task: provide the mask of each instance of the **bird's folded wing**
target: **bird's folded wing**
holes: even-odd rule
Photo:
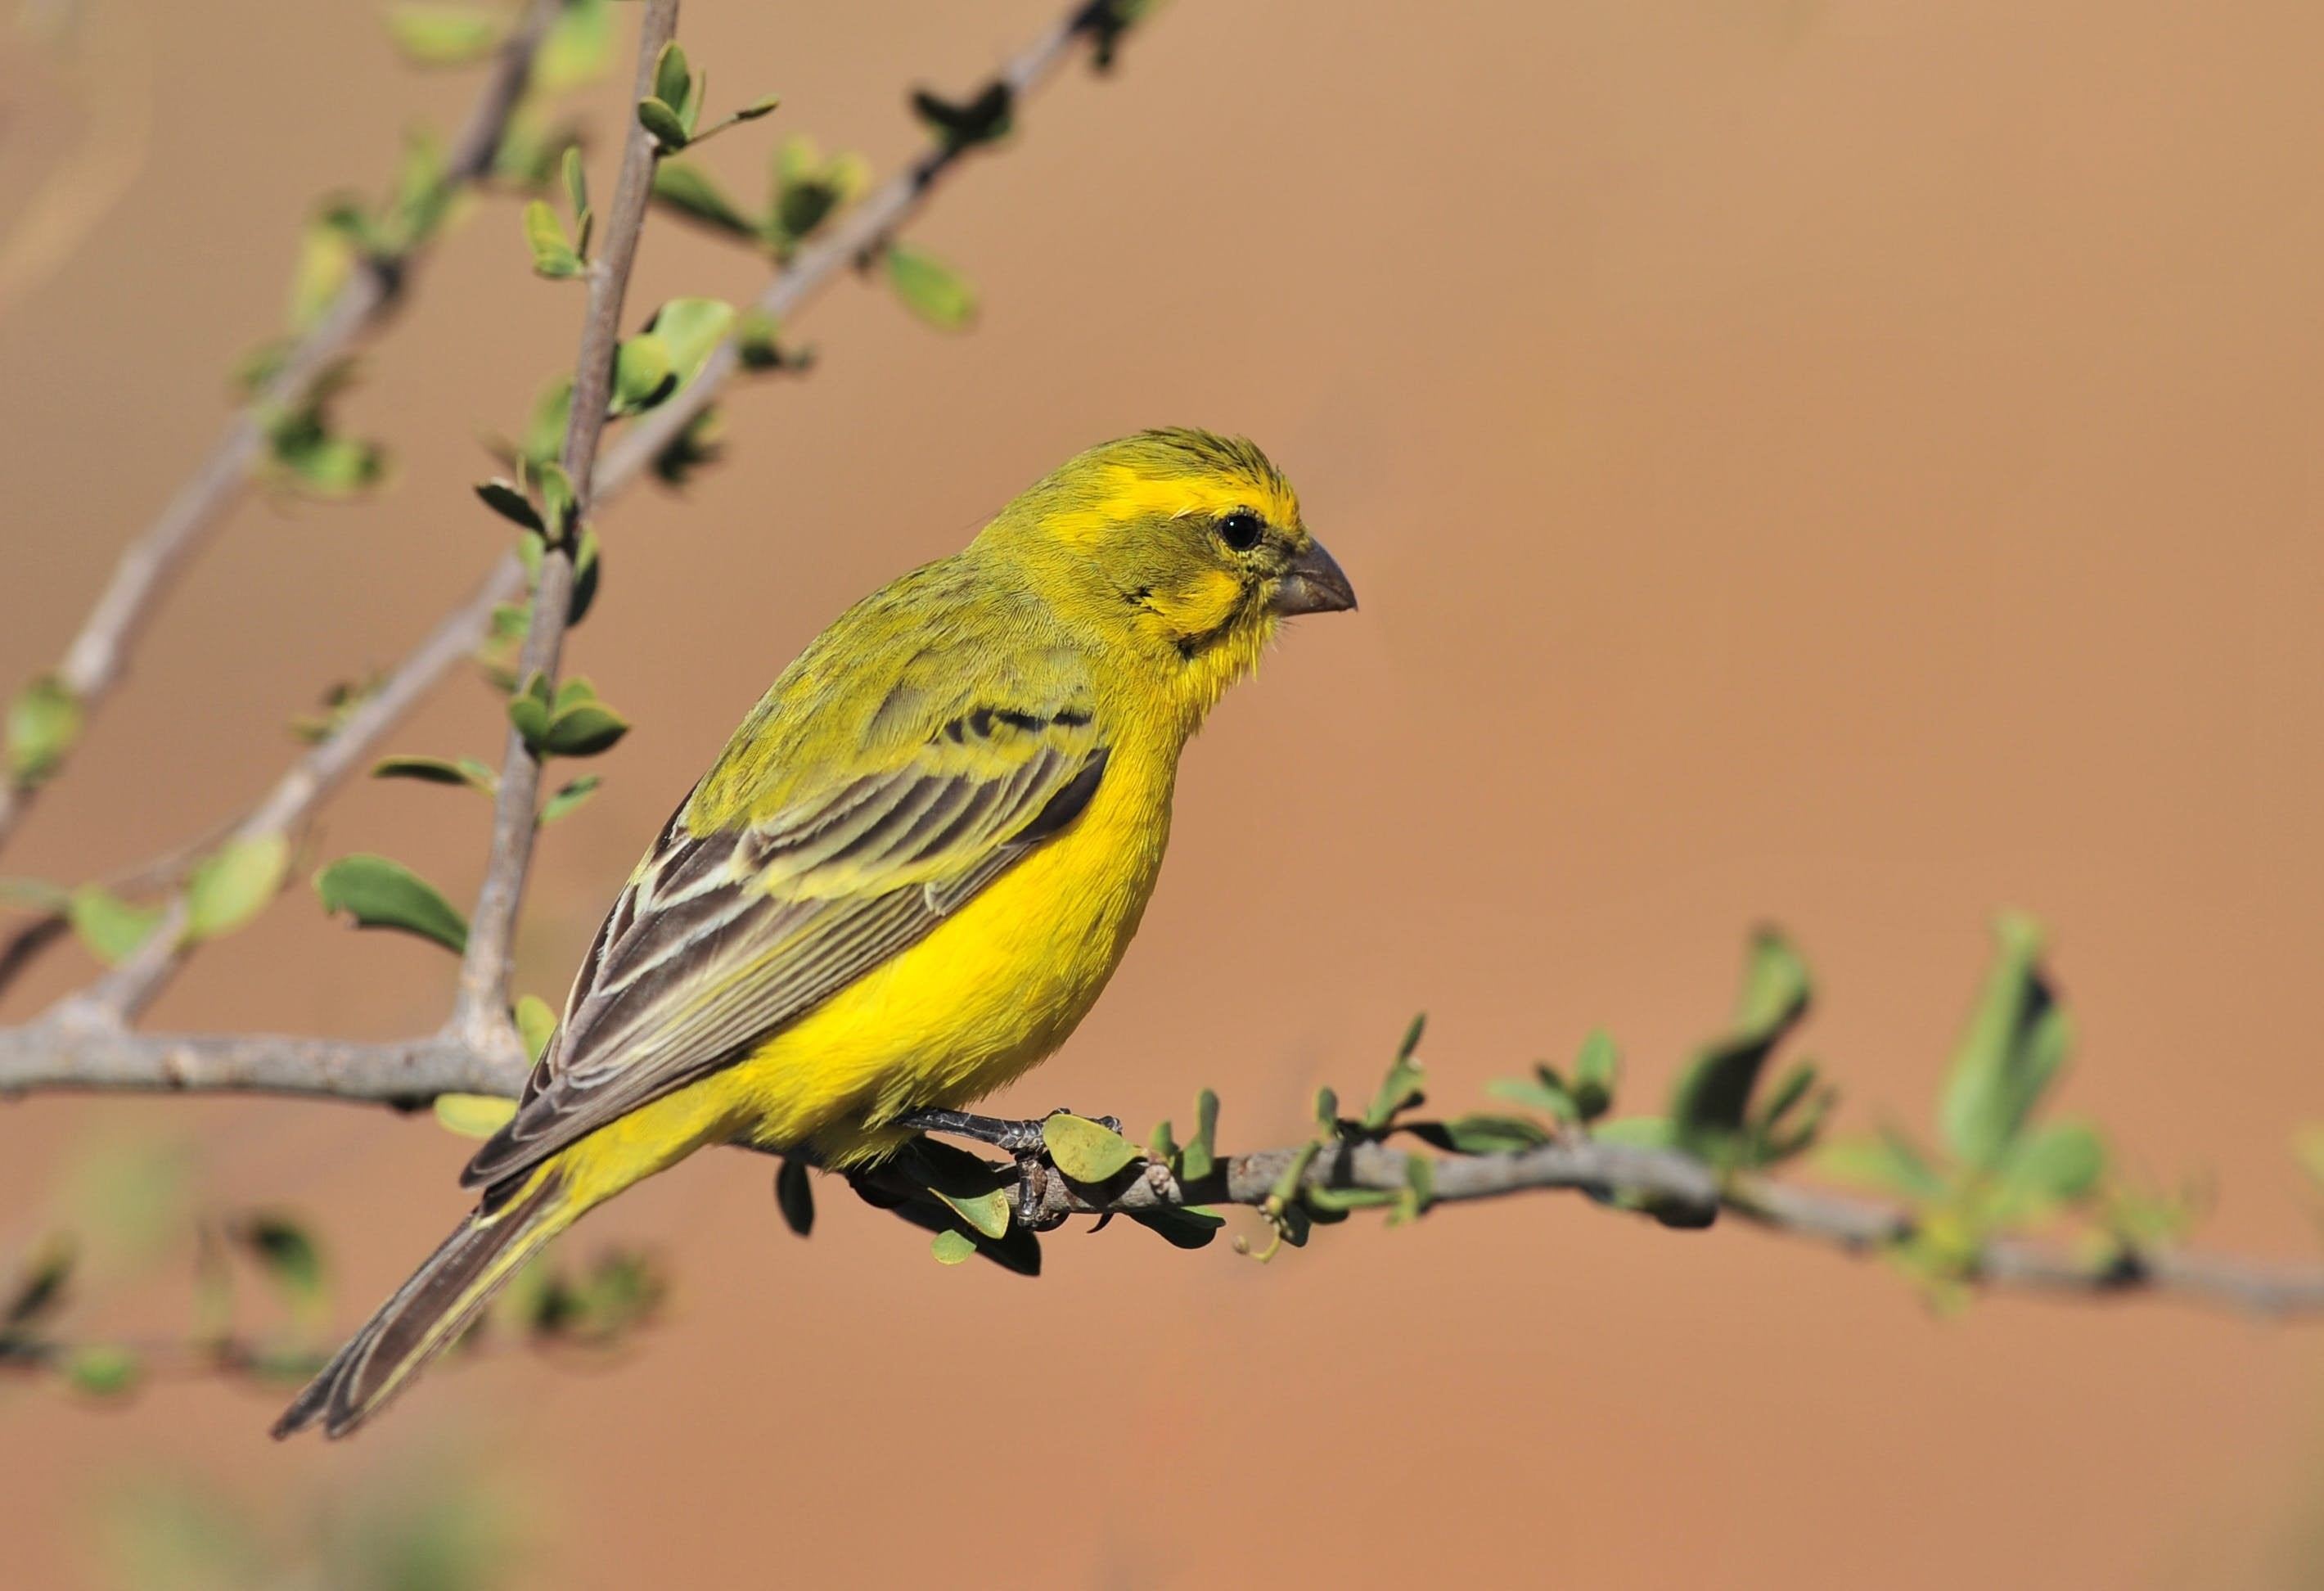
[[[578,975],[561,1028],[530,1082],[518,1115],[481,1149],[462,1177],[470,1187],[501,1184],[623,1115],[741,1059],[759,1042],[922,938],[1010,866],[1073,822],[1096,792],[1109,754],[1083,696],[1044,693],[1034,707],[982,700],[941,718],[934,733],[890,766],[856,775],[763,815],[694,833],[688,824],[698,798],[681,808],[611,911]]]

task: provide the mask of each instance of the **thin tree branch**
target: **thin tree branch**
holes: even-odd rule
[[[565,523],[549,526],[517,670],[518,681],[555,683],[574,586],[574,546],[594,501],[593,476],[609,406],[626,291],[650,198],[659,144],[636,117],[631,116],[600,255],[588,267],[588,292],[561,460],[577,499]],[[514,1039],[507,1013],[513,958],[512,939],[538,827],[537,801],[543,762],[521,731],[511,726],[498,785],[485,875],[470,923],[451,1025],[480,1048]],[[649,0],[641,27],[632,103],[653,94],[659,55],[676,35],[678,0]]]
[[[420,254],[417,248],[392,257],[365,258],[259,392],[238,411],[211,449],[156,519],[122,554],[105,589],[53,672],[78,706],[85,724],[119,681],[166,592],[246,484],[276,416],[298,408],[350,347],[392,310]],[[448,192],[471,185],[491,170],[511,117],[530,79],[534,55],[560,0],[534,0],[499,49],[482,89],[447,156],[443,180]],[[0,847],[25,815],[42,785],[0,779]]]
[[[448,1033],[381,1043],[246,1034],[134,1033],[117,1030],[70,1031],[53,1025],[0,1030],[0,1099],[42,1090],[259,1094],[418,1108],[442,1092],[515,1097],[528,1070],[520,1057],[473,1048]],[[1703,1225],[1723,1212],[1749,1224],[1857,1256],[1877,1255],[1911,1238],[1914,1217],[1893,1205],[1747,1174],[1721,1181],[1704,1163],[1681,1152],[1573,1137],[1511,1153],[1428,1156],[1432,1203],[1465,1203],[1539,1190],[1578,1190],[1597,1198],[1648,1204],[1674,1226]],[[2324,1265],[2273,1263],[2195,1250],[2157,1248],[2093,1264],[2052,1244],[2001,1236],[1981,1250],[1968,1279],[1988,1290],[2075,1297],[2161,1296],[2271,1318],[2324,1316]],[[1037,1227],[1075,1215],[1147,1214],[1194,1206],[1266,1206],[1289,1166],[1308,1149],[1293,1146],[1221,1159],[1210,1175],[1181,1181],[1156,1162],[1139,1161],[1104,1188],[1075,1184],[1052,1172],[1040,1176],[1030,1209]],[[1379,1142],[1337,1142],[1314,1153],[1301,1187],[1400,1194],[1411,1188],[1410,1153]],[[1010,1179],[1001,1183],[1015,1207],[1018,1189]]]

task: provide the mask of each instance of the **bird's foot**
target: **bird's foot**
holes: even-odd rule
[[[1019,1171],[1017,1220],[1034,1231],[1062,1224],[1063,1215],[1045,1219],[1043,1214],[1048,1177],[1054,1169],[1049,1161],[1043,1128],[1047,1117],[1026,1119],[998,1118],[950,1110],[922,1109],[896,1117],[892,1124],[915,1131],[962,1137],[1001,1150],[1016,1161]],[[1119,1133],[1121,1124],[1118,1117],[1094,1116],[1088,1118]],[[1081,1114],[1060,1107],[1047,1114],[1051,1116]]]

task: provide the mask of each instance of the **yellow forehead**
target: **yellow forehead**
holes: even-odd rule
[[[1226,472],[1151,472],[1116,464],[1102,470],[1084,502],[1066,514],[1058,528],[1069,541],[1091,540],[1122,523],[1144,518],[1219,517],[1240,508],[1255,512],[1275,527],[1294,527],[1300,522],[1296,498],[1286,486]]]

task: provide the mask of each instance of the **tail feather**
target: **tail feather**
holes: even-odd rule
[[[272,1434],[280,1440],[320,1420],[327,1438],[344,1437],[375,1415],[435,1357],[448,1348],[521,1266],[580,1213],[561,1197],[566,1178],[553,1164],[504,1200],[490,1198],[440,1246],[314,1378],[273,1425]]]

